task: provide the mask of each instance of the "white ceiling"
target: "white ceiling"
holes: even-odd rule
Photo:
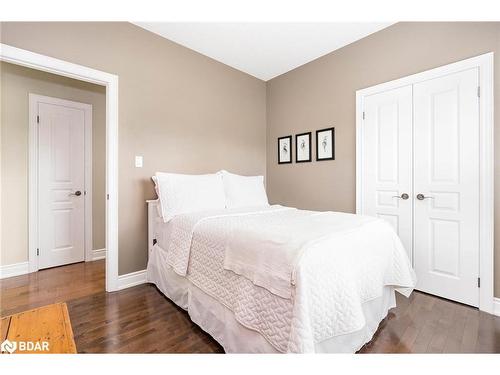
[[[275,77],[362,38],[391,25],[393,23],[345,23],[341,22],[333,23],[179,23],[157,22],[138,22],[134,24],[214,59],[265,81]]]

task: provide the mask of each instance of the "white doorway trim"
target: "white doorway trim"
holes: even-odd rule
[[[481,282],[479,293],[479,309],[492,314],[494,310],[494,179],[494,110],[493,100],[494,96],[493,66],[494,54],[492,52],[416,74],[356,91],[356,213],[363,213],[362,201],[363,177],[362,164],[362,151],[364,98],[370,95],[394,89],[403,86],[410,85],[427,80],[473,68],[479,68],[480,99],[479,103],[480,119],[480,194],[479,223],[480,227],[479,264],[479,275]]]
[[[45,96],[29,93],[29,142],[28,151],[29,155],[28,198],[28,211],[29,215],[28,220],[29,233],[28,237],[29,247],[29,268],[30,272],[38,271],[39,267],[37,252],[39,247],[38,208],[38,191],[39,187],[38,180],[39,167],[38,138],[38,107],[39,103],[44,103],[57,105],[80,109],[84,111],[84,145],[85,155],[84,184],[84,209],[85,261],[91,261],[93,257],[92,250],[92,124],[92,105],[63,99]]]
[[[101,71],[18,48],[4,44],[0,44],[0,60],[6,62],[31,68],[96,84],[106,86],[106,192],[107,196],[106,213],[106,291],[110,292],[118,290],[118,76]]]

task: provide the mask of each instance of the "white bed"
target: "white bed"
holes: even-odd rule
[[[227,353],[286,353],[355,352],[371,339],[379,324],[395,304],[395,289],[408,296],[415,284],[415,276],[401,243],[388,224],[378,219],[362,220],[356,215],[333,213],[328,215],[276,206],[205,211],[200,213],[179,215],[166,223],[160,218],[157,201],[148,201],[149,249],[147,279],[172,301],[187,311],[192,320],[221,344]],[[270,264],[261,264],[262,258],[247,258],[254,244],[278,255],[290,240],[281,229],[288,228],[293,238],[301,238],[296,229],[306,221],[327,223],[329,218],[335,235],[323,236],[318,224],[302,235],[304,242],[297,243],[308,249],[293,262],[293,274],[290,284],[274,289],[276,278],[280,275],[276,267],[282,259],[271,256]],[[228,262],[228,254],[232,254],[233,263]],[[265,279],[268,269],[272,277]],[[310,242],[310,236],[318,238]]]

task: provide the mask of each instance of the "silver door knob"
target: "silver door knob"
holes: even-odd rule
[[[73,193],[68,194],[71,196],[74,196],[72,195],[77,196],[81,196],[82,192],[81,194],[81,191],[77,191]]]
[[[418,194],[417,194],[416,198],[419,200],[430,199],[434,199],[434,197],[428,196],[423,196],[425,195],[420,193]]]
[[[400,199],[406,200],[410,197],[409,196],[407,193],[402,193],[401,196],[392,196]]]

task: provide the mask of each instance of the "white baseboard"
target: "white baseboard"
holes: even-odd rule
[[[92,250],[91,259],[91,261],[102,260],[100,259],[105,259],[106,255],[106,249],[104,248],[102,249],[96,249]]]
[[[494,298],[493,307],[493,314],[497,316],[500,316],[500,298]]]
[[[135,286],[146,283],[146,270],[140,270],[142,271],[138,271],[123,275],[118,276],[118,289],[120,290]]]
[[[29,273],[29,262],[20,262],[22,263],[18,263],[9,265],[0,266],[0,279],[17,276]]]

